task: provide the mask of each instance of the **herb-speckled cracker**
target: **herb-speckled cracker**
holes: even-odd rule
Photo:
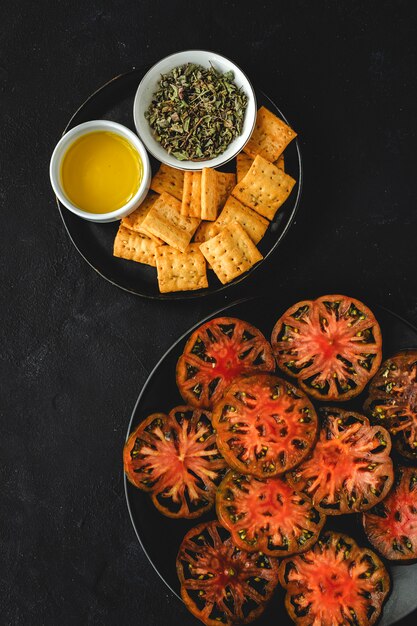
[[[251,165],[253,161],[253,158],[241,151],[236,158],[236,166],[237,182],[241,181],[249,170]]]
[[[227,225],[234,223],[239,223],[244,229],[250,237],[252,241],[256,244],[262,239],[269,225],[268,220],[264,218],[232,196],[230,196],[218,218],[214,224],[214,226],[220,229]]]
[[[190,244],[185,252],[181,252],[169,246],[161,246],[157,248],[156,257],[156,262],[158,277],[158,284],[161,293],[177,291],[182,291],[195,290],[208,287],[206,271],[206,263],[203,255],[199,249],[198,244]]]
[[[237,182],[240,182],[248,172],[252,163],[254,159],[243,152],[242,152],[237,155],[236,160],[236,164]],[[278,158],[273,164],[277,167],[283,171],[285,171],[285,165],[284,154],[281,154]]]
[[[142,227],[169,245],[183,252],[187,247],[200,222],[199,219],[181,215],[181,202],[169,194],[164,191],[154,203],[142,223]]]
[[[186,171],[184,174],[184,180],[181,209],[181,214],[186,216],[195,217],[201,217],[201,180],[202,176],[201,172]]]
[[[221,228],[217,226],[217,222],[202,221],[196,231],[193,240],[195,242],[202,243],[215,236],[220,232]]]
[[[114,241],[114,256],[125,259],[154,266],[156,266],[155,254],[158,247],[158,244],[143,234],[130,230],[121,224]]]
[[[221,282],[225,284],[244,273],[251,267],[263,258],[249,236],[240,224],[233,224],[225,227],[217,236],[199,245],[201,251]]]
[[[279,157],[274,163],[274,165],[283,171],[285,171],[285,162],[284,153],[279,156]]]
[[[207,168],[203,168],[202,173],[201,196],[201,215],[202,219],[207,220],[214,221],[217,217],[220,201],[220,190],[218,184],[218,174],[215,169]]]
[[[184,172],[161,163],[159,170],[152,179],[150,186],[150,188],[156,192],[161,194],[165,191],[180,201],[182,200],[184,177]]]
[[[240,201],[254,210],[271,221],[278,209],[288,197],[296,181],[290,176],[274,165],[258,155],[254,160],[246,176],[237,184],[232,193]]]
[[[203,168],[202,172],[201,187],[201,215],[202,219],[212,221],[216,220],[219,211],[226,201],[236,182],[236,176],[232,173],[222,173],[210,168]]]
[[[229,173],[217,172],[218,176],[218,181],[220,196],[220,205],[219,209],[223,207],[227,199],[230,195],[237,182],[235,173]]]
[[[218,234],[221,230],[221,229],[216,222],[206,221],[202,221],[197,229],[193,238],[193,242],[198,243],[202,243],[212,238]],[[207,268],[211,270],[212,268],[208,262]]]
[[[270,111],[263,106],[258,110],[256,124],[251,137],[243,149],[245,153],[254,158],[258,155],[260,155],[270,162],[275,162],[286,147],[297,135],[297,133]]]
[[[159,196],[159,195],[150,191],[140,206],[134,211],[126,217],[122,218],[121,223],[124,226],[129,229],[146,235],[153,240],[159,245],[163,244],[162,240],[148,232],[142,228],[142,223],[153,204]]]

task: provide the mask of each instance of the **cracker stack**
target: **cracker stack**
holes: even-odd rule
[[[240,276],[263,258],[257,247],[276,213],[291,193],[296,181],[285,172],[283,151],[296,134],[290,127],[263,106],[258,112],[255,129],[243,152],[236,156],[236,174],[220,172],[211,168],[204,168],[200,171],[181,171],[162,164],[152,180],[150,193],[140,207],[122,221],[114,243],[114,256],[157,267],[158,283],[161,293],[208,288],[207,268],[212,269],[223,285]]]

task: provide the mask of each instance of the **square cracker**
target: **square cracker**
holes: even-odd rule
[[[160,195],[150,191],[140,206],[130,214],[121,220],[121,225],[122,225],[129,229],[146,235],[153,240],[159,245],[163,244],[162,240],[148,232],[141,227],[143,221],[153,204]]]
[[[214,226],[220,229],[227,225],[235,223],[239,223],[247,233],[255,245],[262,239],[269,225],[268,220],[261,216],[232,196],[230,196],[218,218],[214,224]]]
[[[259,154],[269,161],[275,162],[286,147],[298,134],[293,130],[284,122],[265,107],[262,107],[258,110],[255,128],[249,140],[243,149],[245,153],[254,158]]]
[[[113,252],[114,256],[125,259],[154,266],[156,266],[156,262],[155,255],[158,244],[143,234],[134,231],[127,228],[121,224],[114,241],[114,248]]]
[[[202,243],[212,238],[217,235],[221,231],[221,227],[215,222],[207,221],[202,221],[197,229],[193,238],[193,242],[198,243]],[[208,262],[206,267],[211,271],[211,266]]]
[[[217,172],[218,176],[218,183],[220,191],[220,208],[222,208],[227,200],[236,184],[236,173],[229,173]]]
[[[278,209],[288,197],[296,181],[290,176],[274,165],[258,155],[254,160],[246,176],[237,184],[232,193],[240,201],[271,221]]]
[[[198,243],[202,243],[212,238],[217,235],[221,231],[221,227],[218,226],[216,222],[206,221],[202,221],[197,229],[193,238],[193,242]],[[207,263],[207,268],[211,270],[212,269],[209,263]]]
[[[152,234],[171,246],[183,252],[185,251],[200,222],[199,219],[180,215],[181,205],[180,201],[164,191],[154,203],[143,221],[141,226]]]
[[[225,284],[231,281],[245,272],[251,267],[263,258],[247,233],[240,224],[233,224],[225,227],[217,236],[199,245],[200,249],[221,282]]]
[[[177,291],[182,291],[195,290],[208,287],[205,258],[199,249],[198,244],[190,244],[185,252],[181,252],[169,246],[161,246],[157,248],[156,257],[156,262],[158,277],[158,284],[161,293]]]
[[[236,162],[237,182],[240,182],[248,172],[253,161],[252,157],[250,157],[243,152],[242,152],[237,155]],[[273,164],[277,167],[285,171],[284,153],[283,152]]]
[[[203,168],[202,172],[201,189],[201,216],[203,220],[215,221],[216,220],[220,203],[220,191],[218,183],[218,173],[213,168]]]
[[[202,243],[213,237],[219,233],[221,229],[216,222],[206,221],[202,221],[196,231],[193,238],[193,242]]]
[[[202,176],[201,172],[186,171],[184,174],[184,180],[181,209],[181,214],[186,216],[195,217],[201,217],[201,180]]]
[[[160,194],[166,192],[181,201],[182,197],[184,177],[184,171],[176,169],[164,164],[161,164],[159,170],[152,179],[150,186],[152,190]]]
[[[284,153],[282,153],[279,157],[274,163],[274,165],[283,171],[285,171],[285,162]]]
[[[237,182],[241,181],[249,170],[251,165],[254,159],[243,152],[240,152],[236,158],[236,166]]]
[[[210,168],[203,168],[202,172],[201,187],[201,219],[212,221],[216,220],[219,210],[222,208],[236,183],[236,179],[235,174],[219,172]]]

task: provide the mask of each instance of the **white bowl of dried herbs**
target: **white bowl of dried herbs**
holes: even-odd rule
[[[173,54],[161,60],[146,73],[137,89],[133,110],[136,130],[149,152],[159,161],[175,168],[186,170],[200,170],[205,167],[217,168],[232,159],[240,152],[251,136],[255,123],[257,110],[255,93],[251,84],[241,69],[227,58],[209,51],[190,50]]]

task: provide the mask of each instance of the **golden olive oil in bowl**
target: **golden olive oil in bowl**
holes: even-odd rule
[[[61,180],[63,188],[70,201],[84,211],[95,213],[108,213],[119,209],[129,202],[137,192],[143,177],[143,167],[141,159],[136,149],[123,137],[113,132],[107,131],[94,131],[81,136],[72,143],[63,157],[61,168]]]

